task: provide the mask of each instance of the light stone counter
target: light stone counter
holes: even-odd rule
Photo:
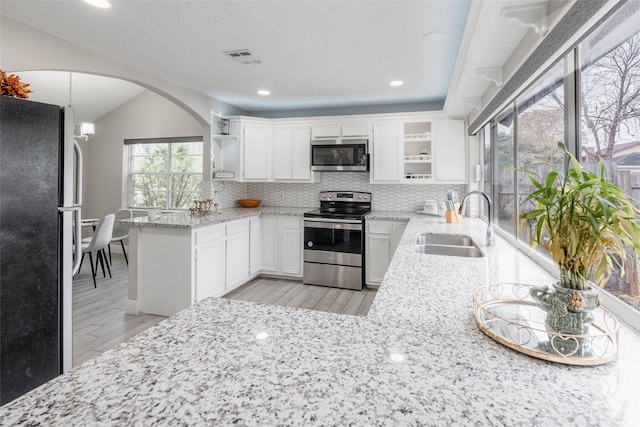
[[[152,220],[145,216],[119,221],[130,226],[141,227],[161,228],[190,229],[202,227],[232,221],[239,219],[263,215],[281,215],[302,216],[302,214],[315,208],[270,207],[259,207],[257,208],[229,208],[221,209],[220,214],[211,214],[200,216],[197,215],[193,216],[188,213],[163,213],[160,218]]]
[[[474,323],[471,293],[481,285],[503,281],[519,281],[534,284],[550,283],[552,278],[498,236],[495,248],[484,247],[486,224],[466,217],[463,224],[446,224],[442,219],[402,213],[397,219],[411,219],[367,318],[362,318],[211,298],[177,314],[114,349],[0,408],[0,424],[53,425],[174,425],[406,426],[493,425],[516,426],[640,426],[640,413],[637,408],[640,386],[640,338],[621,326],[621,348],[616,360],[598,367],[576,367],[537,360],[504,347],[484,335]],[[468,234],[474,237],[487,257],[472,259],[416,254],[412,248],[416,233],[425,231]],[[375,211],[376,219],[393,219],[397,213],[386,216]],[[270,334],[266,340],[255,339],[260,331]]]

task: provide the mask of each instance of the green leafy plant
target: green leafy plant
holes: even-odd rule
[[[519,170],[527,175],[536,189],[527,196],[526,201],[534,201],[535,207],[521,216],[520,225],[522,231],[529,220],[536,220],[531,235],[532,246],[539,246],[548,252],[560,270],[560,285],[571,289],[584,290],[589,288],[588,281],[591,276],[597,286],[603,287],[609,278],[614,264],[620,266],[623,274],[627,247],[640,248],[640,230],[636,221],[636,214],[640,213],[637,202],[628,196],[621,187],[606,181],[604,161],[600,160],[600,176],[584,169],[576,158],[568,151],[563,143],[559,141],[558,146],[569,161],[569,168],[564,176],[555,171],[550,172],[543,180],[537,173],[526,170]]]

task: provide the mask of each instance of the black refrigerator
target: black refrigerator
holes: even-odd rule
[[[73,136],[73,109],[2,96],[0,100],[0,310],[0,406],[70,369],[72,362],[72,276],[79,263],[79,247],[74,249],[73,242],[80,239],[80,208],[75,180],[79,161],[75,156],[78,149]]]

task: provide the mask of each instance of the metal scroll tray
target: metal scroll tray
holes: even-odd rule
[[[545,312],[528,294],[533,286],[519,283],[499,283],[482,287],[476,290],[473,297],[474,313],[479,328],[486,334],[498,342],[510,348],[534,357],[563,364],[592,366],[606,363],[615,358],[618,350],[618,322],[610,312],[600,307],[593,312],[595,319],[589,326],[587,333],[580,335],[564,334],[549,330],[545,326]]]

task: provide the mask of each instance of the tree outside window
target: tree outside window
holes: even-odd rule
[[[600,157],[605,160],[608,179],[625,189],[625,193],[640,201],[640,2],[629,2],[584,41],[580,46],[581,60],[581,100],[580,104],[581,122],[581,159],[586,168],[596,171]],[[624,278],[620,272],[611,278],[605,287],[608,291],[640,311],[640,289],[636,264],[636,256],[632,256],[626,264]]]
[[[188,209],[192,204],[193,200],[200,198],[203,176],[203,156],[202,139],[191,141],[183,141],[190,138],[168,138],[164,139],[140,140],[131,140],[125,141],[130,150],[129,203],[130,207],[139,207],[160,206],[165,209]]]

